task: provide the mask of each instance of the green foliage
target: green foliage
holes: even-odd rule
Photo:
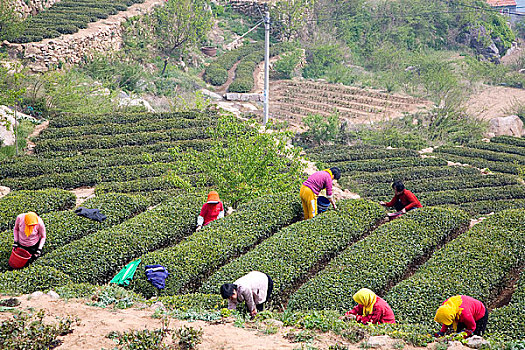
[[[118,347],[115,349],[122,350],[169,350],[173,348],[163,342],[170,331],[167,328],[163,327],[164,328],[151,330],[147,329],[139,331],[135,330],[127,332],[112,332],[106,336],[109,338],[116,340]]]
[[[54,268],[46,266],[38,266],[33,263],[33,264],[26,268],[19,270],[7,271],[0,274],[0,293],[9,294],[29,294],[38,291],[46,290],[52,288],[65,285],[71,283],[71,279],[65,274]]]
[[[132,218],[119,225],[104,229],[56,249],[34,262],[33,266],[44,267],[53,267],[67,274],[75,282],[104,283],[110,280],[115,273],[128,262],[146,253],[178,242],[195,229],[195,219],[203,199],[192,195],[177,197]]]
[[[516,162],[521,165],[525,165],[525,155],[509,154],[498,151],[483,150],[478,148],[460,147],[441,147],[434,150],[437,152],[450,154],[457,155],[468,158],[480,158],[485,159],[489,161],[501,162],[514,163]]]
[[[193,185],[188,181],[175,174],[174,171],[169,171],[166,175],[158,177],[142,178],[135,180],[104,183],[97,185],[95,193],[98,194],[111,192],[126,193],[142,192],[160,190],[190,189]]]
[[[72,325],[76,322],[69,318],[65,318],[59,319],[57,323],[53,324],[44,323],[45,311],[41,310],[37,313],[23,313],[13,316],[13,319],[9,319],[2,322],[0,326],[0,348],[8,350],[15,350],[24,349],[39,350],[52,349],[59,345],[63,342],[57,338],[73,332]]]
[[[72,208],[76,203],[75,195],[69,192],[57,189],[47,189],[49,190],[34,191],[24,190],[11,192],[6,196],[0,199],[0,231],[12,228],[18,215],[29,211],[33,211],[40,215],[50,212],[64,210]]]
[[[337,114],[332,114],[327,117],[325,117],[319,114],[311,115],[304,118],[303,120],[306,125],[308,130],[300,136],[305,140],[302,142],[311,143],[315,145],[319,145],[323,143],[327,143],[334,142],[338,138],[340,127],[340,123],[339,118]]]
[[[310,271],[323,262],[328,261],[339,252],[364,235],[384,216],[384,210],[377,204],[361,200],[347,200],[338,202],[338,211],[329,211],[310,220],[298,222],[283,229],[260,244],[254,249],[220,269],[208,279],[201,289],[204,293],[217,290],[222,283],[234,281],[243,275],[253,270],[265,271],[275,282],[273,300],[285,299],[288,292],[307,278]]]
[[[141,257],[143,264],[160,264],[166,267],[169,273],[177,278],[166,278],[166,288],[160,291],[161,295],[173,295],[196,291],[204,279],[226,263],[247,251],[260,241],[270,236],[281,228],[288,225],[297,220],[302,211],[296,194],[284,193],[276,195],[270,195],[239,206],[237,211],[223,219],[214,221],[200,231],[195,233],[177,245],[164,250],[151,253]],[[148,297],[154,296],[158,292],[147,280],[144,275],[140,274],[131,283],[132,289]]]
[[[202,329],[195,329],[190,326],[183,326],[175,331],[175,334],[179,339],[178,343],[179,347],[183,350],[196,349],[198,344],[202,343],[202,337],[203,333]]]
[[[14,5],[14,1],[10,0],[5,0],[0,3],[0,41],[3,41],[9,38],[19,35],[22,28],[22,22],[19,16],[15,11]]]
[[[102,229],[121,223],[146,209],[146,205],[142,199],[125,195],[115,194],[106,194],[95,198],[89,199],[81,205],[86,208],[97,208],[108,218],[102,223],[79,216],[73,211],[58,211],[40,215],[46,226],[46,243],[43,250],[43,255],[67,244]],[[12,231],[5,231],[0,234],[0,271],[6,271],[9,257],[11,253],[11,244],[13,239],[13,235]]]
[[[413,276],[397,285],[385,296],[398,318],[404,321],[432,324],[435,311],[440,304],[450,296],[462,294],[471,296],[486,303],[498,293],[509,271],[523,262],[525,252],[521,248],[524,243],[524,236],[521,222],[525,212],[521,210],[511,210],[497,213],[476,226],[435,253]]]
[[[228,80],[228,71],[240,60],[254,52],[262,53],[262,46],[259,42],[255,44],[245,44],[239,48],[226,52],[219,56],[216,60],[206,67],[204,75],[204,80],[213,85],[218,86],[223,85]]]
[[[308,153],[313,160],[328,162],[359,161],[364,160],[379,159],[402,158],[412,158],[419,157],[418,151],[407,149],[387,149],[374,146],[347,146],[337,145],[335,146],[322,146],[311,149]]]
[[[445,240],[467,227],[469,222],[467,215],[461,211],[441,208],[422,208],[406,214],[400,219],[381,226],[364,239],[350,246],[329,263],[327,267],[303,285],[291,298],[288,304],[288,309],[297,310],[328,309],[343,311],[351,309],[355,305],[352,297],[358,290],[365,286],[382,295],[390,285],[394,284],[401,280],[409,267],[414,265],[419,260],[431,254],[436,247]]]
[[[205,152],[192,154],[192,161],[198,172],[204,175],[206,182],[213,183],[222,198],[230,203],[235,207],[246,201],[273,193],[279,193],[298,188],[302,173],[303,165],[297,158],[299,150],[285,145],[290,134],[284,133],[260,133],[254,122],[239,123],[233,116],[220,117],[216,128],[208,130],[208,134],[214,142],[211,148]]]
[[[212,294],[190,293],[190,294],[166,296],[159,297],[158,299],[153,299],[156,301],[160,301],[167,309],[187,311],[188,310],[219,310],[227,306],[227,300],[223,299],[220,294]]]
[[[111,305],[117,309],[125,309],[130,307],[134,305],[136,301],[141,301],[144,299],[142,297],[134,293],[114,284],[110,284],[98,288],[94,291],[91,297],[92,302],[87,305],[89,305],[104,308],[106,308]]]
[[[271,74],[272,79],[291,79],[296,68],[299,64],[303,57],[303,51],[296,49],[292,51],[281,55],[281,57],[273,64]]]
[[[409,157],[407,158],[389,158],[387,163],[384,159],[372,159],[351,161],[335,162],[328,162],[324,168],[337,166],[343,173],[352,172],[374,172],[383,171],[395,168],[438,166],[445,166],[448,164],[445,160],[434,158],[416,158]],[[385,184],[377,184],[372,186],[378,186],[382,188],[387,187],[389,195],[391,192],[390,186],[385,186]],[[367,193],[371,193],[371,188],[369,187],[364,189]]]
[[[518,185],[512,185],[501,187],[496,187],[492,188],[486,187],[481,192],[478,188],[456,190],[440,191],[420,194],[418,197],[422,204],[428,206],[450,204],[460,204],[468,202],[472,202],[490,200],[494,201],[498,200],[517,199],[525,199],[525,186],[520,184]]]
[[[273,23],[272,28],[275,34],[283,41],[289,41],[303,31],[307,24],[307,20],[314,5],[314,0],[282,1],[277,1],[277,2],[270,7],[270,16]]]
[[[308,78],[318,78],[322,76],[331,67],[336,64],[341,62],[343,54],[341,50],[337,45],[331,44],[325,44],[314,47],[306,52],[307,65],[303,70],[303,77]]]
[[[404,169],[404,168],[381,172],[373,173],[359,173],[352,176],[352,180],[362,184],[377,183],[381,182],[386,183],[391,183],[396,180],[408,181],[409,180],[417,180],[425,178],[435,178],[455,176],[462,176],[478,174],[480,173],[477,169],[473,168],[454,166],[446,167],[440,167],[433,166],[429,167],[423,167],[410,169]]]

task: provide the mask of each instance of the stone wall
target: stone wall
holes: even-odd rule
[[[88,28],[83,29],[76,33],[65,35],[52,39],[46,39],[40,42],[21,44],[4,43],[11,58],[17,58],[25,60],[24,64],[34,72],[43,72],[52,68],[70,65],[77,64],[86,58],[91,58],[98,53],[112,51],[120,49],[122,45],[122,33],[121,24],[130,17],[150,12],[155,6],[164,2],[164,0],[146,0],[144,3],[131,6],[128,10],[109,17],[107,19],[89,24]]]
[[[14,0],[15,10],[17,12],[24,18],[30,15],[34,15],[38,13],[43,10],[52,6],[61,0]]]

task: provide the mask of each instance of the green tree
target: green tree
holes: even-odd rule
[[[314,5],[314,0],[285,0],[279,1],[269,9],[274,29],[282,40],[287,41],[291,40],[306,27],[306,19],[308,19],[311,14],[311,10]]]
[[[202,40],[211,28],[212,24],[212,12],[208,0],[169,0],[164,6],[160,6],[156,8],[152,15],[154,32],[156,37],[156,46],[165,56],[164,66],[162,72],[164,74],[170,57],[177,50],[183,49]]]
[[[335,142],[339,134],[340,127],[340,123],[339,118],[337,114],[333,114],[327,117],[317,114],[313,115],[310,115],[304,118],[304,121],[308,128],[308,129],[303,135],[306,142],[316,144],[314,145],[319,145],[323,142]]]
[[[287,146],[287,140],[292,136],[288,133],[271,133],[261,132],[255,122],[239,122],[234,116],[223,116],[219,118],[217,127],[209,129],[209,133],[214,142],[211,148],[205,152],[195,153],[191,155],[193,161],[188,163],[197,164],[197,172],[203,175],[203,181],[214,186],[224,200],[236,207],[241,203],[265,195],[287,191],[299,188],[304,164],[298,159],[299,149]]]

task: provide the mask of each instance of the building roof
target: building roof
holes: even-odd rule
[[[518,6],[515,0],[487,0],[487,2],[490,6],[497,7]]]

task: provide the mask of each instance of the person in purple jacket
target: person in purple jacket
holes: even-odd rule
[[[304,215],[304,219],[310,219],[316,216],[318,212],[317,205],[317,197],[322,190],[326,188],[326,196],[329,200],[334,208],[337,209],[335,202],[332,189],[334,179],[336,180],[340,179],[341,175],[340,169],[336,167],[316,172],[309,177],[302,185],[300,191],[300,196],[302,203]]]

